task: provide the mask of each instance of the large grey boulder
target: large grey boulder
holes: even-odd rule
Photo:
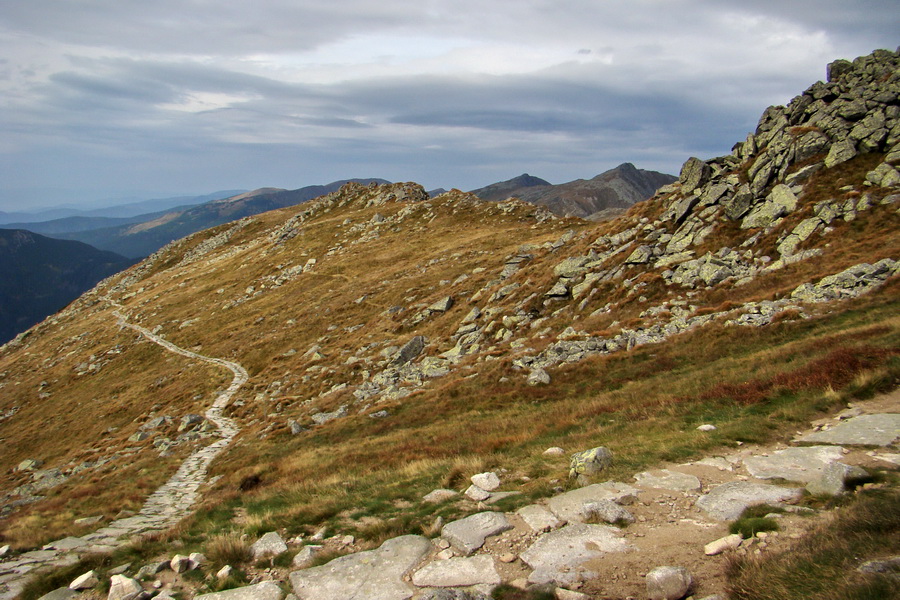
[[[680,172],[679,180],[682,186],[681,192],[686,195],[706,182],[711,174],[711,169],[708,164],[696,157],[690,157],[683,165]]]
[[[854,158],[858,154],[855,142],[849,138],[844,138],[832,145],[830,150],[825,159],[825,167],[830,168]]]
[[[534,570],[529,578],[529,582],[538,584],[552,582],[563,585],[571,584],[583,579],[595,577],[598,575],[582,567],[584,563],[614,552],[623,552],[631,548],[618,529],[604,525],[590,525],[575,523],[542,536],[524,552],[520,556],[521,560]]]
[[[498,585],[502,582],[500,576],[496,570],[493,557],[486,554],[469,557],[461,557],[435,561],[427,564],[413,574],[412,579],[413,584],[419,587],[465,587],[484,584],[491,585]]]
[[[689,572],[683,567],[664,566],[653,569],[646,576],[647,593],[650,600],[680,600],[686,596],[692,585],[692,578]]]
[[[344,556],[317,567],[291,573],[290,581],[299,600],[407,600],[413,596],[414,590],[402,580],[432,549],[431,541],[421,536],[408,535],[388,540],[377,549]]]
[[[277,532],[268,532],[250,546],[250,551],[255,561],[261,558],[273,556],[277,556],[289,550],[286,544]]]
[[[450,543],[453,548],[465,555],[469,555],[482,547],[487,537],[499,534],[513,528],[503,513],[489,511],[475,514],[446,524],[441,531],[441,536]]]
[[[627,504],[633,502],[639,492],[636,488],[620,482],[607,482],[600,484],[594,484],[555,496],[548,500],[548,507],[559,519],[569,522],[583,522],[585,515],[585,505],[603,500],[609,500],[621,504]]]
[[[804,435],[796,440],[800,442],[847,445],[878,446],[888,446],[900,437],[900,414],[875,414],[871,415],[862,415],[842,422],[828,429]]]
[[[774,452],[767,456],[755,456],[744,459],[744,464],[750,474],[758,479],[780,479],[808,483],[818,478],[826,466],[841,459],[843,455],[842,448],[834,446],[813,446],[811,447],[790,448]]]
[[[266,581],[258,584],[219,592],[195,596],[193,600],[282,600],[284,595],[277,583],[270,581]]]
[[[736,481],[726,483],[716,487],[709,493],[697,500],[696,505],[714,519],[726,521],[737,519],[747,507],[762,504],[775,504],[795,502],[803,496],[803,490],[798,488],[787,488],[771,485]]]

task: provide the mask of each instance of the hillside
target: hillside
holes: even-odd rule
[[[676,180],[673,176],[653,171],[638,169],[629,162],[587,180],[581,179],[558,185],[553,185],[539,178],[525,174],[507,181],[495,184],[470,192],[485,200],[499,201],[514,197],[545,207],[559,216],[575,216],[597,221],[612,218],[622,214],[633,205],[652,196],[657,189]]]
[[[356,595],[324,577],[370,560],[360,552],[380,547],[405,567],[384,559],[377,598],[486,598],[483,588],[497,586],[506,598],[536,598],[558,584],[557,598],[646,598],[645,574],[657,565],[691,560],[697,598],[736,589],[737,553],[706,557],[703,545],[726,535],[734,515],[707,511],[708,497],[743,484],[767,486],[813,514],[845,501],[771,484],[747,470],[750,460],[786,447],[798,431],[857,400],[894,388],[900,378],[900,213],[900,53],[879,50],[871,56],[829,64],[827,82],[817,82],[786,106],[766,108],[757,128],[727,156],[686,160],[678,178],[616,219],[599,223],[556,215],[522,199],[488,202],[456,189],[432,198],[418,184],[346,185],[303,205],[261,213],[188,235],[101,284],[0,351],[0,540],[14,555],[0,566],[8,598],[36,568],[54,566],[58,579],[43,571],[29,599],[96,568],[106,582],[113,567],[183,596],[254,581],[280,599],[283,590],[313,600]],[[785,535],[747,540],[743,555],[765,571],[798,549],[811,522],[791,513],[782,521]],[[426,582],[442,564],[492,567],[479,590],[434,592]],[[853,449],[878,484],[862,491],[895,503],[896,464]],[[707,460],[694,471],[699,483],[680,489],[635,480],[635,475]],[[872,524],[870,545],[844,554],[859,562],[898,553],[894,536]],[[851,564],[817,576],[841,596],[847,585],[890,579],[859,574]],[[276,530],[291,549],[277,558],[249,559],[249,543]],[[196,572],[137,571],[191,551],[206,555]],[[606,447],[613,457],[600,474],[588,474],[572,453]],[[600,517],[597,505],[614,498],[645,522]],[[460,532],[460,519],[477,514],[479,545]],[[301,553],[319,554],[318,561],[329,566],[309,568]],[[237,570],[220,581],[215,574],[227,563]],[[897,455],[894,438],[877,455]],[[563,550],[541,552],[561,537]],[[522,514],[543,518],[532,527]]]
[[[293,190],[274,188],[265,188],[220,199],[215,199],[199,205],[160,214],[147,214],[137,222],[96,229],[61,232],[56,237],[81,241],[132,258],[146,257],[170,242],[201,230],[259,213],[302,203],[337,189],[349,181],[355,181],[366,185],[370,183],[387,183],[379,179],[354,179],[334,182],[324,185],[315,185]]]
[[[80,242],[55,240],[23,230],[0,229],[0,342],[5,342],[62,308],[91,288],[99,281],[131,265],[134,261],[110,252],[101,251]]]

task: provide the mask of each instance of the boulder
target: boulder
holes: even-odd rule
[[[474,514],[447,524],[441,529],[441,535],[456,551],[468,556],[483,546],[486,538],[503,532],[513,528],[503,513],[489,511]]]
[[[825,159],[825,164],[826,168],[830,168],[854,158],[858,154],[855,142],[849,138],[844,138],[833,144],[828,154]]]
[[[397,355],[392,362],[392,366],[400,366],[410,362],[420,355],[424,349],[426,341],[425,336],[415,336],[402,347]]]
[[[191,562],[189,557],[177,554],[170,560],[170,569],[176,573],[182,573],[187,571],[191,569]]]
[[[473,484],[465,490],[464,495],[476,502],[483,502],[491,497],[491,493],[483,489],[478,486]]]
[[[284,595],[280,587],[276,582],[270,581],[266,581],[258,584],[223,591],[195,596],[193,600],[282,600]]]
[[[552,530],[562,526],[565,522],[556,517],[554,514],[544,507],[539,505],[527,505],[517,510],[516,513],[535,532],[543,532]]]
[[[316,555],[322,551],[323,547],[322,545],[314,545],[310,544],[302,547],[298,553],[294,557],[292,561],[292,566],[299,569],[307,568],[312,564],[315,559]]]
[[[497,585],[501,584],[501,579],[495,567],[493,556],[484,554],[478,556],[454,558],[428,563],[412,575],[412,583],[419,587],[465,587],[477,585]]]
[[[680,600],[688,594],[693,582],[690,573],[683,567],[662,566],[654,569],[648,573],[646,577],[647,592],[650,600]]]
[[[604,499],[593,502],[589,502],[583,505],[583,519],[586,521],[593,519],[598,519],[606,523],[615,524],[629,524],[634,523],[635,519],[632,514],[621,506],[609,500]]]
[[[499,477],[493,472],[485,472],[474,475],[470,478],[472,483],[484,490],[490,492],[499,488],[501,484]]]
[[[545,385],[550,383],[551,379],[548,373],[542,368],[537,368],[531,371],[527,379],[527,384],[532,386],[541,385]]]
[[[110,589],[106,600],[134,600],[143,593],[143,589],[139,582],[123,575],[112,575],[110,583]]]
[[[93,588],[99,584],[99,579],[94,570],[91,570],[78,577],[69,584],[69,589],[79,591]]]
[[[597,447],[584,451],[574,453],[571,458],[569,476],[573,478],[586,477],[590,477],[598,474],[612,464],[613,457],[611,452],[606,447]]]
[[[268,532],[258,539],[255,543],[250,546],[250,551],[255,561],[256,560],[267,557],[272,557],[280,555],[289,549],[281,537],[277,532]]]
[[[864,469],[860,467],[847,465],[839,462],[831,462],[818,472],[818,476],[810,480],[806,488],[811,494],[823,496],[836,496],[843,493],[855,483],[861,483],[871,480],[870,474]]]
[[[594,484],[551,497],[548,501],[548,509],[560,519],[569,522],[582,522],[585,512],[584,508],[586,504],[603,500],[608,500],[621,504],[628,504],[633,502],[640,490],[621,482],[606,482],[601,484]]]
[[[724,521],[736,520],[747,507],[762,504],[778,504],[786,502],[796,502],[803,496],[803,490],[798,488],[787,488],[771,485],[739,481],[734,481],[717,486],[708,493],[697,500],[696,505],[713,518]]]
[[[696,157],[690,157],[682,166],[679,177],[679,181],[682,187],[681,192],[686,195],[706,182],[711,174],[711,169],[708,164]]]
[[[744,460],[744,464],[750,474],[759,479],[779,479],[807,483],[819,477],[826,466],[842,458],[843,454],[841,447],[823,446],[811,446],[813,447],[789,448],[774,452],[767,456],[756,456],[748,457]]]
[[[421,536],[407,535],[387,540],[377,549],[340,557],[324,565],[290,573],[290,581],[299,600],[330,600],[356,598],[370,600],[407,600],[413,596],[414,590],[402,580],[432,549],[431,541]]]

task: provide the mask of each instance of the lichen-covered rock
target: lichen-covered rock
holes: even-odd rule
[[[682,186],[682,193],[686,195],[705,183],[711,174],[711,170],[708,164],[696,157],[690,157],[683,165],[680,173],[679,180]]]
[[[612,464],[613,456],[611,452],[605,447],[596,447],[591,449],[575,453],[571,456],[569,476],[575,478],[581,476],[590,477],[600,473]]]

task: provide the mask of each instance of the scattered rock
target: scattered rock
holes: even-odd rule
[[[225,565],[216,573],[216,577],[221,580],[229,578],[234,572],[234,568],[229,565]]]
[[[520,516],[531,529],[536,532],[543,532],[552,530],[562,526],[565,522],[556,517],[552,512],[540,505],[532,504],[534,505],[528,505],[517,510],[516,514]]]
[[[685,597],[689,591],[693,583],[690,573],[683,567],[664,566],[653,569],[646,577],[647,592],[650,600],[679,600]]]
[[[289,549],[281,537],[277,532],[268,532],[250,546],[250,551],[255,561],[261,558],[278,556]]]
[[[709,543],[704,546],[704,553],[709,556],[712,556],[720,554],[730,549],[736,549],[741,543],[743,539],[740,534],[732,534]]]
[[[91,589],[99,584],[99,579],[94,570],[91,570],[78,577],[69,584],[69,589],[78,591],[83,590]]]
[[[474,475],[470,478],[472,483],[482,489],[489,492],[493,491],[499,488],[501,484],[499,477],[493,472],[485,472]]]
[[[325,547],[321,545],[304,545],[294,557],[292,561],[293,566],[300,569],[308,567],[312,564],[316,557],[322,550]]]
[[[597,500],[599,501],[585,503],[583,507],[583,520],[588,521],[596,518],[606,523],[624,525],[634,523],[635,519],[631,513],[619,505],[609,500]]]
[[[177,554],[170,560],[170,569],[176,573],[182,573],[187,571],[191,569],[191,562],[189,557]]]
[[[106,600],[136,600],[143,592],[143,588],[137,581],[123,575],[112,575],[110,583],[111,583],[108,595]]]
[[[473,484],[465,490],[464,495],[476,502],[482,502],[489,499],[491,497],[491,493],[483,489],[478,486]]]
[[[585,505],[603,500],[608,500],[621,504],[628,504],[633,502],[639,492],[636,488],[620,482],[606,482],[601,484],[595,484],[567,492],[553,497],[548,500],[548,507],[559,519],[569,522],[582,522],[585,510]]]
[[[441,536],[450,543],[453,548],[464,555],[468,556],[483,546],[486,538],[513,528],[503,513],[489,511],[474,514],[447,524],[441,529]]]
[[[527,379],[527,384],[532,386],[541,385],[545,385],[550,383],[551,379],[548,373],[542,368],[538,368],[531,371]]]
[[[559,457],[565,455],[565,449],[558,447],[550,447],[545,450],[542,454],[548,457]]]
[[[709,432],[717,430],[716,426],[715,426],[711,424],[705,424],[698,426],[696,429],[699,431],[705,432]]]
[[[52,591],[40,597],[38,600],[72,600],[80,596],[78,592],[67,587],[63,587]]]
[[[813,447],[792,448],[776,451],[767,456],[754,456],[744,459],[744,464],[750,474],[758,479],[780,479],[807,483],[819,477],[826,466],[842,458],[843,454],[840,447],[828,446],[811,446]]]

